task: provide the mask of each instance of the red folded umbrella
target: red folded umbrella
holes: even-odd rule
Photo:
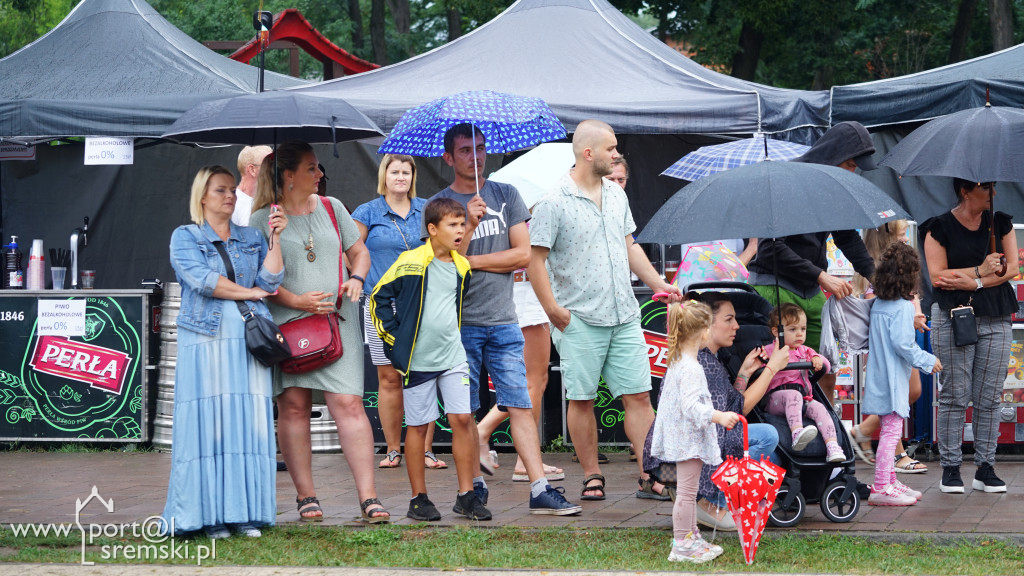
[[[785,473],[784,469],[772,463],[764,457],[756,461],[749,457],[748,422],[741,414],[740,419],[743,425],[744,445],[744,455],[740,460],[729,455],[712,476],[712,481],[725,493],[729,509],[736,524],[746,563],[752,565],[766,523]]]

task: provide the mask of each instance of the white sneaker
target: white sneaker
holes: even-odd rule
[[[892,484],[900,491],[914,498],[919,501],[923,495],[923,493],[919,491],[913,489],[900,482],[901,481],[897,480]]]
[[[226,526],[222,524],[217,524],[219,525],[205,526],[204,525],[203,530],[208,538],[213,539],[220,539],[229,538],[231,535]]]
[[[673,540],[673,545],[667,560],[674,562],[688,562],[698,564],[712,560],[722,553],[721,547],[713,547],[702,539],[699,535],[695,535],[691,533],[682,541]]]
[[[792,436],[792,449],[795,451],[801,451],[805,449],[807,445],[817,437],[818,431],[815,426],[807,426],[793,431]]]
[[[889,484],[883,490],[877,491],[873,486],[867,504],[875,506],[909,506],[917,503],[917,499],[902,491],[894,484]]]
[[[262,536],[262,531],[250,523],[242,523],[240,524],[235,524],[230,526],[231,530],[237,534],[243,535],[250,538],[258,538]]]
[[[846,458],[842,448],[840,446],[837,441],[832,441],[826,444],[827,460],[830,463],[842,462]]]

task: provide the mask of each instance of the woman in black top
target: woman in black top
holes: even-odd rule
[[[949,212],[928,220],[921,227],[925,233],[924,248],[935,300],[932,309],[933,348],[945,368],[939,392],[937,436],[943,475],[940,487],[941,492],[964,493],[964,486],[960,474],[964,422],[968,403],[973,403],[972,429],[974,438],[976,471],[972,487],[987,492],[1006,492],[1005,483],[997,477],[993,469],[998,435],[1000,396],[1009,361],[1011,338],[1011,314],[1017,310],[1016,298],[1008,281],[1018,273],[1018,251],[1010,215],[995,212],[994,227],[998,249],[1007,259],[1006,272],[1000,275],[1000,253],[989,254],[991,196],[994,192],[994,183],[979,183],[954,179],[954,189],[959,203]],[[974,345],[956,346],[953,337],[950,310],[963,305],[973,306],[979,341]]]

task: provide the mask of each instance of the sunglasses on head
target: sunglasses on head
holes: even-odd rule
[[[982,183],[978,182],[980,183],[976,183],[976,188],[981,188],[985,190],[990,192],[994,189],[995,183],[993,182],[986,182]]]

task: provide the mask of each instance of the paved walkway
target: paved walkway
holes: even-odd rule
[[[160,453],[54,453],[0,452],[0,526],[22,523],[74,523],[77,499],[86,502],[95,486],[100,497],[114,501],[114,511],[110,513],[95,499],[86,506],[80,519],[85,523],[135,522],[163,512],[171,455]],[[898,538],[918,533],[944,535],[997,534],[1024,540],[1024,461],[998,461],[995,469],[1010,486],[1006,494],[988,494],[969,490],[974,464],[965,464],[962,471],[969,488],[964,495],[941,494],[938,489],[942,469],[933,461],[927,474],[900,476],[903,482],[925,494],[916,506],[901,508],[869,507],[864,502],[855,520],[845,524],[830,523],[817,506],[810,506],[803,521],[794,529],[768,529],[775,533],[821,531],[883,535]],[[612,462],[602,468],[608,480],[606,501],[584,502],[582,515],[563,517],[529,515],[528,507],[529,485],[510,481],[515,455],[500,454],[501,469],[488,483],[493,521],[481,525],[533,527],[545,526],[598,527],[671,527],[671,503],[635,498],[637,467],[623,454],[611,454]],[[314,476],[325,515],[323,525],[355,525],[359,514],[357,498],[343,455],[314,455]],[[444,515],[438,526],[470,525],[474,523],[451,512],[458,486],[450,455],[444,455],[450,469],[426,472],[431,497]],[[410,495],[404,463],[401,468],[376,472],[378,494],[398,524],[412,524],[405,516]],[[553,485],[564,485],[570,501],[578,502],[582,475],[578,464],[570,462],[569,454],[545,454],[545,462],[565,468],[568,479]],[[278,507],[280,524],[299,522],[292,484],[287,472],[278,473]],[[874,468],[858,463],[858,477],[870,483]]]

